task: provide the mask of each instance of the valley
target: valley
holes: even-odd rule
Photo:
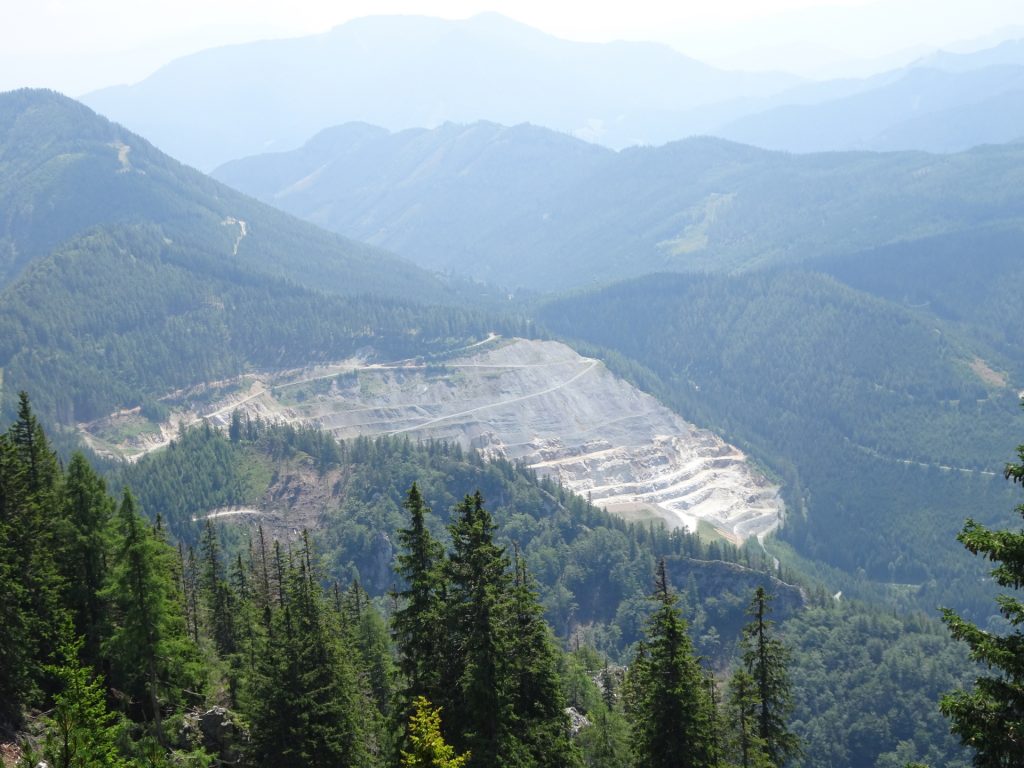
[[[491,13],[463,20],[408,17],[354,19],[324,34],[200,50],[147,76],[75,99],[32,87],[0,94],[0,755],[24,741],[26,764],[62,765],[57,743],[70,711],[93,719],[74,728],[109,741],[96,765],[268,766],[606,768],[675,765],[798,768],[968,768],[972,747],[948,709],[991,655],[972,641],[1020,649],[1020,608],[994,592],[1024,582],[1013,561],[991,570],[1018,536],[1024,429],[1024,360],[1016,322],[1023,316],[1024,146],[1020,140],[1024,40],[930,56],[863,79],[804,81],[781,72],[719,70],[659,43],[571,41]],[[407,762],[419,696],[444,712],[436,738],[469,758]],[[245,748],[205,741],[192,726],[208,716],[242,724]],[[781,730],[745,744],[756,708],[774,709]],[[679,752],[656,759],[653,740],[667,734]],[[569,733],[569,708],[590,723]],[[660,680],[689,681],[655,695]],[[778,699],[763,683],[783,680]]]

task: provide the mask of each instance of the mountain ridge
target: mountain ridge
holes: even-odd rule
[[[138,84],[108,88],[82,96],[84,102],[145,135],[168,152],[204,169],[259,151],[293,148],[328,126],[358,119],[396,129],[437,125],[447,120],[491,119],[503,123],[533,122],[590,136],[612,146],[661,142],[680,135],[674,125],[688,109],[740,96],[774,93],[799,81],[788,75],[731,72],[710,67],[661,44],[624,42],[603,44],[565,41],[495,14],[455,22],[423,17],[371,17],[355,20],[321,35],[212,49],[174,61]],[[253,80],[253,72],[272,72]],[[239,124],[257,128],[239,132]]]
[[[320,230],[234,191],[160,153],[150,143],[54,92],[22,91],[0,95],[0,209],[6,213],[0,224],[0,366],[3,370],[2,410],[16,408],[18,390],[31,390],[40,412],[50,421],[65,424],[86,420],[119,407],[158,407],[153,399],[167,390],[236,374],[251,366],[302,365],[321,358],[349,354],[364,346],[401,349],[486,333],[488,321],[454,305],[478,304],[487,291],[463,299],[459,291],[401,258]],[[448,308],[427,308],[430,302],[448,303]]]
[[[431,269],[463,271],[479,279],[548,291],[595,284],[657,271],[725,271],[792,264],[942,234],[999,225],[1024,226],[1024,210],[1011,191],[1024,179],[1024,160],[1019,143],[947,155],[855,152],[796,155],[762,149],[712,137],[693,137],[657,147],[636,147],[614,152],[542,128],[508,129],[487,122],[392,133],[373,132],[368,139],[345,146],[314,143],[294,152],[238,160],[217,169],[213,176],[323,226],[399,252]],[[478,180],[463,148],[471,139],[486,162],[486,173]]]

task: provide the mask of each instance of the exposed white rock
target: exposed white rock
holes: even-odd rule
[[[613,512],[635,517],[660,517],[673,526],[685,525],[693,531],[701,519],[736,541],[769,531],[777,525],[784,509],[778,488],[751,466],[742,452],[708,431],[698,428],[606,369],[600,361],[583,357],[566,345],[553,341],[493,340],[488,345],[476,345],[440,365],[407,360],[388,364],[369,364],[357,359],[309,370],[257,377],[202,415],[212,423],[226,427],[235,409],[269,420],[317,424],[344,439],[359,435],[404,434],[415,440],[444,439],[494,455],[522,461]]]
[[[511,459],[522,459],[541,473],[557,476],[566,486],[613,511],[628,512],[646,508],[671,523],[695,529],[701,519],[739,540],[774,528],[783,509],[778,489],[750,466],[743,453],[706,430],[696,428],[652,398],[611,373],[599,361],[581,356],[564,344],[548,341],[515,340],[432,367],[414,364],[368,367],[334,382],[328,392],[288,408],[290,418],[316,422],[343,438],[364,434],[406,434],[416,440],[440,437]]]

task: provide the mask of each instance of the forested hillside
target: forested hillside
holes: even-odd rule
[[[693,138],[656,147],[634,147],[614,153],[535,127],[508,128],[480,123],[387,134],[361,125],[327,131],[298,150],[237,160],[214,171],[216,178],[329,229],[394,250],[422,265],[474,276],[504,285],[552,292],[660,271],[734,271],[795,264],[826,257],[856,257],[865,249],[949,235],[956,236],[962,258],[971,252],[969,237],[995,224],[1018,233],[1024,221],[1024,208],[1014,193],[1024,177],[1024,148],[1018,145],[984,147],[950,156],[919,153],[830,153],[796,156],[709,138]]]
[[[1024,425],[1016,391],[977,357],[973,346],[911,310],[892,305],[813,273],[771,273],[738,277],[657,276],[546,304],[538,315],[551,328],[567,336],[614,349],[654,371],[661,382],[648,382],[682,413],[717,430],[751,451],[783,479],[791,512],[783,537],[809,558],[829,563],[863,579],[896,585],[926,610],[943,603],[991,611],[979,566],[962,553],[953,539],[964,517],[1003,521],[1011,504],[1000,476],[1007,450]],[[629,363],[617,366],[628,375]]]
[[[692,536],[624,524],[521,469],[440,444],[417,446],[395,438],[336,443],[322,433],[239,422],[227,436],[202,427],[184,434],[167,450],[114,474],[139,485],[138,497],[126,487],[116,502],[80,454],[62,470],[24,398],[17,420],[0,439],[0,610],[5,619],[1,725],[21,724],[21,750],[54,759],[69,747],[119,766],[170,759],[261,766],[307,758],[344,766],[395,765],[397,752],[421,749],[428,725],[475,765],[614,766],[674,747],[660,738],[675,706],[691,712],[684,738],[708,766],[746,754],[801,748],[813,765],[856,766],[925,758],[956,767],[965,763],[933,709],[935,691],[957,685],[967,670],[961,653],[925,619],[902,622],[837,603],[816,589],[806,609],[792,589],[766,575],[707,557],[750,557]],[[254,503],[265,484],[289,487],[291,502],[227,525],[190,513],[207,505]],[[313,532],[300,531],[300,474],[341,486],[326,504],[318,497]],[[763,700],[778,708],[778,729],[749,743],[750,708]],[[762,694],[743,669],[757,674],[762,641],[785,688]],[[663,687],[659,672],[667,664],[688,678],[685,688]],[[565,705],[586,717],[570,741]],[[765,641],[757,629],[768,615],[782,620]],[[458,498],[462,484],[492,491],[492,504],[479,492]],[[607,666],[621,652],[629,670]],[[539,617],[555,615],[554,634]],[[642,639],[636,657],[623,647]],[[384,597],[373,602],[362,585]],[[571,637],[572,654],[558,650]]]
[[[148,403],[174,389],[235,375],[250,367],[275,368],[346,356],[365,346],[390,355],[425,350],[488,332],[496,323],[462,309],[427,309],[424,303],[479,304],[482,298],[456,299],[457,293],[418,268],[386,253],[330,235],[235,193],[161,154],[144,141],[68,99],[49,92],[23,91],[0,95],[0,205],[5,212],[0,229],[0,360],[3,411],[12,415],[19,389],[33,389],[39,411],[48,419],[64,423],[89,420],[119,409]]]
[[[758,554],[720,541],[704,542],[695,535],[654,526],[629,524],[595,508],[550,481],[539,481],[531,471],[502,460],[485,461],[479,453],[443,443],[416,444],[403,437],[363,438],[337,443],[325,432],[250,422],[239,423],[233,440],[210,429],[194,429],[163,451],[121,468],[114,474],[115,485],[130,485],[149,514],[161,516],[170,530],[185,541],[193,541],[200,530],[194,521],[215,510],[243,507],[261,512],[236,518],[240,525],[262,523],[266,529],[287,536],[304,526],[317,528],[331,574],[343,581],[358,580],[372,595],[382,595],[395,583],[391,568],[397,533],[406,517],[402,507],[408,487],[415,481],[426,503],[436,511],[431,530],[441,539],[450,514],[467,488],[481,491],[500,529],[498,540],[510,550],[517,548],[538,582],[547,617],[562,637],[579,632],[603,652],[615,656],[638,639],[655,560],[664,556],[681,586],[715,592],[717,609],[708,605],[696,632],[714,624],[724,637],[735,633],[741,623],[745,596],[759,584],[773,584],[782,614],[789,614],[802,600],[798,590],[766,577]]]

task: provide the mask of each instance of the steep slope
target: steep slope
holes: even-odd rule
[[[218,261],[238,264],[242,269],[272,275],[327,292],[350,295],[373,293],[404,297],[416,295],[429,299],[445,295],[440,284],[421,270],[377,249],[330,235],[234,191],[160,153],[144,139],[99,116],[81,104],[49,91],[23,90],[0,95],[0,288],[14,278],[33,258],[47,254],[60,243],[96,227],[152,223],[162,227],[167,238],[183,243],[203,243],[225,256]]]
[[[199,403],[187,396],[165,399],[170,415],[158,435],[139,413],[121,413],[87,426],[85,435],[94,448],[130,454],[162,446],[178,432],[178,424],[202,421],[227,429],[237,413],[252,418],[321,428],[340,438],[404,434],[416,442],[442,440],[511,461],[521,462],[602,506],[632,518],[664,518],[672,528],[684,525],[695,532],[700,521],[711,525],[733,541],[768,532],[779,523],[783,509],[777,488],[749,465],[743,453],[707,431],[696,428],[635,387],[611,374],[603,365],[555,342],[494,339],[437,362],[414,360],[370,364],[357,360],[272,375],[250,375],[215,394],[207,390]],[[103,437],[142,432],[152,436],[111,445]]]
[[[336,232],[359,231],[361,238],[383,244],[433,269],[460,272],[477,263],[475,274],[504,282],[505,265],[480,264],[481,249],[503,238],[503,222],[537,206],[540,200],[574,195],[576,181],[617,158],[612,151],[528,124],[510,128],[491,123],[446,124],[434,130],[416,129],[394,133],[362,124],[348,124],[323,131],[298,150],[231,162],[215,170],[216,179]]]
[[[980,568],[964,555],[954,537],[966,516],[1005,523],[1014,502],[1000,474],[1009,449],[1024,431],[1018,394],[1022,380],[923,310],[900,307],[813,273],[771,273],[731,277],[657,275],[547,304],[538,315],[550,327],[566,336],[614,349],[654,371],[661,378],[664,398],[676,409],[744,448],[781,475],[791,513],[783,535],[803,554],[857,575],[848,586],[863,590],[866,581],[897,582],[922,607],[953,603],[989,614],[988,596]]]
[[[487,119],[508,124],[531,122],[588,136],[610,146],[662,142],[689,134],[683,113],[696,106],[776,92],[796,82],[792,76],[721,71],[688,58],[664,46],[646,43],[590,44],[564,41],[492,13],[459,21],[410,16],[371,17],[352,21],[323,35],[213,49],[174,61],[139,84],[106,89],[83,97],[87,104],[151,138],[162,149],[204,169],[260,151],[290,149],[320,130],[347,121],[361,120],[396,129]]]
[[[20,389],[30,389],[44,414],[63,422],[93,418],[116,407],[136,405],[158,392],[239,373],[248,366],[296,365],[329,356],[342,356],[368,344],[405,349],[414,338],[422,343],[470,332],[461,311],[424,310],[411,299],[455,301],[448,288],[415,266],[377,250],[328,234],[235,192],[171,160],[139,138],[68,99],[49,92],[21,91],[0,95],[0,356],[4,408],[9,410]]]
[[[249,158],[217,169],[215,176],[284,209],[341,233],[394,249],[419,263],[505,284],[550,291],[666,270],[735,270],[791,263],[828,256],[854,255],[867,248],[950,233],[965,233],[995,223],[1022,226],[1024,207],[1015,191],[1024,183],[1024,149],[1019,145],[987,148],[950,156],[857,153],[790,156],[712,139],[693,139],[655,148],[636,148],[613,154],[540,129],[477,124],[387,135],[359,125],[335,129],[295,152]]]

